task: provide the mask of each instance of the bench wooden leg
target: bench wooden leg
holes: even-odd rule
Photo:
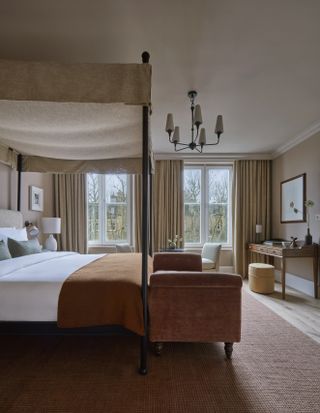
[[[224,348],[227,359],[231,359],[233,350],[233,343],[227,342],[225,342],[225,344]]]

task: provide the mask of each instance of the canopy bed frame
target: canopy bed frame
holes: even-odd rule
[[[103,173],[142,173],[142,220],[141,235],[142,241],[141,286],[144,332],[140,344],[140,362],[139,373],[147,374],[148,314],[147,304],[148,282],[148,254],[152,254],[150,215],[151,211],[152,177],[152,163],[151,146],[149,140],[149,116],[151,100],[151,69],[148,52],[143,52],[142,57],[142,64],[62,64],[43,62],[0,61],[0,112],[3,116],[0,126],[0,161],[10,166],[18,171],[17,210],[21,211],[21,181],[23,172],[76,173],[96,172]],[[52,143],[52,138],[59,129],[59,121],[55,125],[56,129],[52,131],[44,127],[42,136],[33,132],[32,118],[26,120],[26,130],[21,130],[21,125],[12,125],[19,117],[23,118],[24,112],[20,109],[25,105],[33,110],[42,105],[46,110],[61,113],[73,109],[75,103],[77,113],[81,105],[95,104],[94,108],[89,107],[89,112],[92,116],[92,124],[96,126],[95,113],[103,109],[101,105],[106,104],[106,116],[112,123],[109,129],[106,121],[100,131],[98,127],[86,138],[86,131],[77,130],[69,146]],[[68,128],[61,136],[60,142],[67,140],[70,134]],[[77,153],[77,139],[84,143],[82,152]],[[14,218],[8,213],[6,222],[7,226]],[[142,113],[137,117],[137,106],[142,106]],[[137,149],[139,140],[142,134],[141,150]],[[13,327],[20,323],[12,322],[6,323]],[[62,112],[57,109],[60,102],[63,106]],[[93,143],[90,148],[87,144],[91,139]],[[129,120],[124,128],[127,113]],[[18,110],[16,118],[11,114]],[[79,120],[83,116],[80,109]],[[88,152],[90,156],[83,156]],[[45,145],[40,144],[45,140]]]

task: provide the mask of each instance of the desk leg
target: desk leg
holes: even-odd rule
[[[316,252],[313,258],[313,269],[314,287],[314,297],[317,298],[318,298],[318,255]]]
[[[282,293],[282,299],[285,300],[285,286],[286,268],[286,259],[283,257],[281,261],[281,275]]]

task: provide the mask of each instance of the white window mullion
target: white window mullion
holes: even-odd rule
[[[207,193],[208,195],[208,188],[206,175],[206,168],[202,166],[201,171],[201,208],[200,206],[201,214],[201,245],[203,245],[207,240],[207,232],[208,216],[207,218],[208,213],[208,209],[207,205],[208,199]]]
[[[105,244],[106,240],[105,235],[105,218],[106,208],[105,195],[106,175],[100,175],[100,192],[101,196],[100,201],[100,238],[101,244]]]

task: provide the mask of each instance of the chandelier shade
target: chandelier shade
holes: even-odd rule
[[[221,114],[217,116],[215,128],[214,132],[216,135],[215,141],[211,143],[207,143],[206,135],[206,131],[204,127],[199,128],[203,122],[201,108],[202,107],[198,104],[195,105],[195,99],[197,95],[197,91],[189,91],[188,96],[190,100],[191,106],[190,105],[191,113],[191,135],[189,143],[185,143],[180,141],[180,130],[179,126],[174,126],[173,114],[169,113],[167,116],[166,125],[165,129],[168,134],[169,140],[170,143],[174,144],[174,148],[176,152],[188,149],[195,150],[201,154],[204,146],[214,146],[220,144],[220,136],[224,131],[223,122],[223,118]]]

